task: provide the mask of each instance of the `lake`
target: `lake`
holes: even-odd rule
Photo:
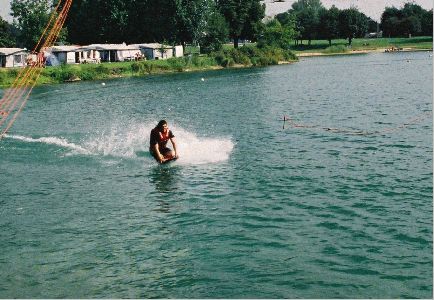
[[[432,52],[413,52],[306,58],[295,64],[270,67],[176,74],[35,87],[25,109],[0,145],[0,298],[432,298],[433,294],[433,158],[432,117],[433,77]],[[158,165],[148,153],[150,131],[160,119],[166,119],[177,140],[180,159],[167,165]]]

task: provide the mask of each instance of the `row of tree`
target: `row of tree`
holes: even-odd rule
[[[309,44],[312,39],[327,39],[331,45],[331,39],[343,38],[348,39],[350,45],[353,38],[363,37],[368,32],[376,32],[380,28],[383,32],[383,36],[392,37],[402,37],[424,35],[429,36],[433,34],[433,10],[427,11],[417,4],[411,3],[406,3],[402,9],[391,7],[387,7],[383,13],[380,24],[379,24],[353,7],[348,9],[340,10],[334,6],[328,9],[323,6],[320,0],[299,0],[293,4],[291,9],[276,16],[277,21],[279,21],[283,27],[290,27],[294,35],[293,39],[308,40]],[[272,27],[276,28],[275,22],[270,24]]]
[[[265,5],[259,0],[112,0],[74,0],[69,12],[64,31],[60,37],[61,41],[76,44],[107,43],[123,43],[160,42],[188,44],[204,44],[205,48],[214,48],[229,39],[233,39],[236,47],[240,38],[255,39],[263,28],[262,20],[265,16]],[[11,0],[11,9],[14,20],[14,26],[17,30],[18,35],[14,36],[12,30],[3,19],[0,23],[0,42],[4,45],[10,45],[14,38],[17,45],[31,49],[36,43],[49,17],[50,12],[60,0]]]
[[[122,43],[161,42],[183,44],[200,44],[203,51],[218,50],[225,41],[233,40],[236,48],[240,39],[257,41],[261,44],[277,44],[287,49],[293,39],[297,43],[307,40],[309,44],[312,39],[326,39],[330,41],[339,38],[347,38],[350,45],[353,38],[364,36],[366,32],[375,32],[378,24],[355,8],[340,10],[334,6],[328,9],[323,6],[320,0],[299,0],[294,2],[290,10],[277,16],[272,20],[264,23],[265,5],[258,0],[87,0],[74,0],[59,41],[74,44],[109,43]],[[0,47],[20,46],[32,49],[37,42],[53,8],[60,0],[11,0],[11,14],[13,18],[13,24],[8,23],[0,18]],[[383,30],[385,36],[420,35],[432,35],[432,10],[427,11],[415,4],[407,3],[402,9],[388,8],[384,11],[380,26]]]
[[[433,36],[433,10],[428,11],[413,3],[406,3],[402,9],[391,7],[386,8],[382,15],[381,22],[381,26],[385,36],[396,37],[412,35],[413,36]]]
[[[286,30],[295,34],[291,39],[302,41],[306,39],[310,45],[312,39],[327,39],[331,45],[331,39],[344,38],[348,38],[351,46],[352,39],[358,37],[362,37],[370,30],[377,30],[372,28],[375,22],[359,11],[355,8],[340,10],[334,6],[327,10],[323,5],[320,0],[301,0],[294,3],[291,9],[286,12],[277,15],[275,18]],[[271,22],[271,26],[276,27],[275,22]]]

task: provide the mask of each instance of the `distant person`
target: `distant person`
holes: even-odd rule
[[[150,137],[150,151],[153,156],[159,163],[163,163],[178,158],[176,147],[175,137],[171,130],[170,131],[166,120],[161,120],[155,128],[151,130]],[[173,150],[167,147],[167,144],[170,139],[171,145],[172,143]]]

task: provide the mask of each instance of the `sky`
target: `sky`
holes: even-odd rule
[[[385,7],[389,7],[393,6],[400,8],[407,2],[411,1],[419,5],[428,10],[433,8],[433,0],[359,0],[321,0],[324,6],[328,8],[334,5],[340,9],[348,8],[352,6],[357,7],[362,12],[376,21],[380,21],[382,12],[383,12]],[[283,0],[286,2],[273,2],[276,0],[265,0],[266,6],[266,15],[271,16],[286,11],[291,8],[291,5],[297,0]],[[10,0],[0,0],[0,16],[4,19],[10,22],[11,21],[10,12]]]
[[[11,21],[11,17],[9,16],[10,10],[10,0],[0,0],[0,16],[4,19],[10,22]]]

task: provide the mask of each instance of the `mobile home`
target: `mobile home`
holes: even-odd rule
[[[0,67],[4,68],[15,67],[25,67],[28,54],[27,50],[26,49],[18,48],[0,48]]]

